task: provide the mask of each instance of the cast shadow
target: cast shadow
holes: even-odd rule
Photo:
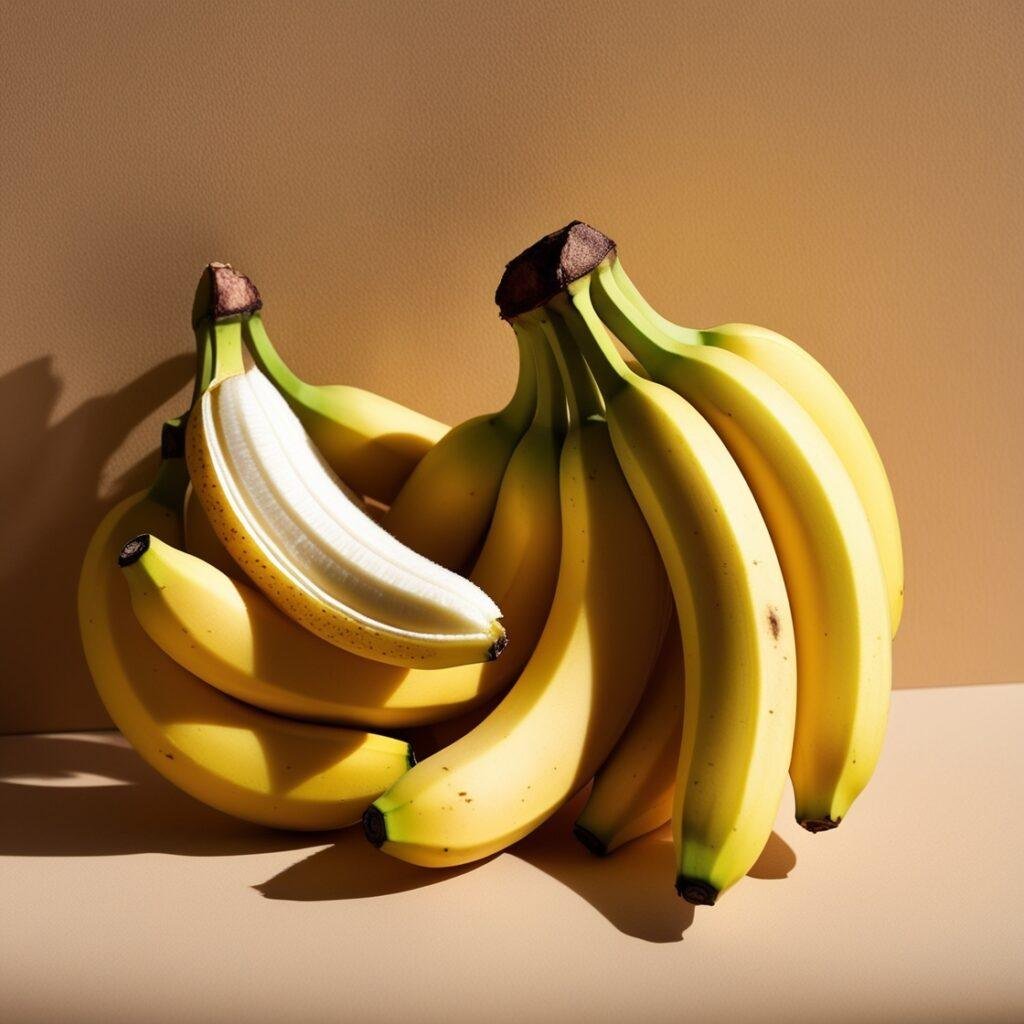
[[[80,857],[109,856],[153,852],[184,856],[217,856],[302,848],[332,841],[332,835],[277,832],[217,812],[175,788],[145,764],[118,733],[30,735],[5,737],[0,745],[0,819],[17,826],[0,830],[0,855]]]
[[[53,419],[62,388],[50,356],[31,360],[0,378],[0,435],[7,439],[0,457],[0,505],[4,510],[5,547],[0,605],[0,641],[6,660],[0,692],[5,718],[15,729],[81,727],[83,722],[104,720],[86,673],[78,636],[76,601],[77,578],[87,541],[108,507],[151,481],[158,460],[155,450],[135,464],[102,493],[101,480],[105,466],[131,430],[182,388],[194,372],[194,357],[185,353],[168,358],[115,391],[89,399],[61,418]]]
[[[695,920],[695,908],[676,896],[673,885],[676,864],[668,826],[628,844],[607,858],[596,858],[571,838],[572,825],[586,797],[582,793],[531,835],[512,848],[510,853],[565,885],[602,914],[609,923],[624,934],[652,943],[678,942]],[[488,862],[441,871],[418,868],[382,855],[367,844],[358,828],[341,833],[335,845],[316,852],[255,887],[265,898],[304,901],[337,900],[389,895],[449,879]],[[795,851],[774,831],[749,876],[756,879],[785,879],[796,864]]]
[[[17,827],[0,830],[0,855],[83,857],[151,853],[203,857],[315,850],[254,888],[267,899],[294,901],[331,901],[387,896],[437,884],[481,866],[477,864],[446,870],[421,869],[381,854],[366,841],[359,826],[335,832],[298,833],[273,830],[234,819],[209,808],[176,789],[143,762],[117,733],[32,735],[6,737],[0,745],[0,821],[17,822]],[[509,852],[574,891],[624,934],[653,943],[678,942],[694,920],[694,908],[677,897],[673,889],[674,857],[667,827],[627,845],[607,858],[595,858],[571,838],[571,827],[586,796],[584,792]],[[761,879],[785,879],[797,861],[793,850],[774,832],[750,876]]]

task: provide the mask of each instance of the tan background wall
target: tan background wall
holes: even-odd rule
[[[514,349],[489,300],[504,262],[537,236],[578,215],[614,235],[633,278],[665,314],[698,327],[738,319],[770,325],[803,343],[832,369],[861,409],[888,464],[905,526],[908,606],[896,653],[900,687],[1024,678],[1024,532],[1022,298],[1022,7],[1014,3],[884,3],[827,2],[610,4],[412,4],[3,4],[0,101],[3,189],[0,223],[0,449],[3,516],[0,729],[87,727],[103,721],[80,658],[73,605],[78,561],[93,526],[114,497],[146,481],[159,420],[179,409],[190,369],[187,316],[194,278],[209,258],[233,260],[262,286],[274,336],[297,370],[313,379],[355,381],[454,422],[499,404],[512,384]],[[328,288],[330,304],[310,309],[305,279],[314,272]]]

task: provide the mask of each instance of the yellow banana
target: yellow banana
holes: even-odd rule
[[[796,696],[794,635],[789,604],[778,558],[751,491],[726,447],[698,412],[679,395],[632,372],[619,355],[593,307],[590,296],[592,272],[614,254],[614,242],[588,226],[575,221],[524,252],[507,269],[499,295],[506,318],[543,306],[541,314],[570,332],[585,357],[604,398],[605,413],[616,456],[652,532],[671,582],[682,639],[686,678],[682,740],[674,802],[673,827],[677,859],[677,891],[692,903],[711,903],[750,869],[769,837],[786,782],[794,731]]]
[[[796,636],[798,695],[795,738],[791,769],[798,821],[813,832],[836,826],[871,776],[879,756],[885,730],[891,682],[891,630],[885,580],[872,530],[857,492],[841,460],[802,405],[762,370],[728,350],[670,339],[621,292],[608,262],[594,272],[591,290],[598,316],[642,362],[652,379],[671,388],[695,406],[723,440],[752,489],[779,556],[793,613]]]
[[[257,290],[253,287],[254,295],[248,304],[253,315],[245,323],[245,342],[257,365],[283,396],[333,471],[356,492],[386,504],[392,501],[420,460],[448,431],[448,426],[378,394],[351,385],[312,385],[300,379],[281,358],[270,340],[260,315],[254,315],[263,306]],[[197,325],[206,315],[206,309],[199,303],[193,314]],[[213,264],[212,269],[231,268],[225,264]]]
[[[439,668],[494,659],[504,647],[505,637],[496,604],[474,584],[407,549],[364,512],[358,500],[332,473],[285,401],[256,368],[245,372],[241,353],[242,325],[253,300],[251,281],[224,267],[207,269],[197,293],[208,293],[207,308],[217,313],[207,321],[215,336],[216,374],[190,416],[186,452],[192,484],[218,539],[254,582],[287,614],[327,641],[354,653],[406,667]]]
[[[405,727],[452,718],[486,702],[509,686],[526,662],[543,625],[555,585],[560,539],[557,466],[564,432],[565,400],[556,364],[542,344],[528,358],[537,358],[539,383],[537,413],[509,463],[492,526],[472,578],[503,605],[514,642],[500,660],[433,670],[410,670],[362,658],[337,649],[290,620],[244,582],[233,581],[206,562],[154,540],[147,551],[126,568],[136,615],[149,636],[172,658],[206,682],[239,699],[268,710],[305,719],[380,727]]]
[[[896,635],[902,616],[904,597],[904,572],[901,534],[892,490],[880,455],[861,417],[839,385],[808,352],[777,332],[747,324],[727,324],[699,332],[671,323],[651,308],[626,274],[617,258],[612,260],[611,272],[622,293],[656,329],[680,344],[699,343],[736,354],[757,366],[785,389],[802,405],[840,457],[863,503],[881,558],[886,582],[892,636]]]
[[[398,494],[385,517],[384,524],[397,540],[442,566],[459,572],[469,566],[478,553],[493,515],[503,475],[514,450],[533,418],[536,398],[536,378],[533,360],[519,337],[519,374],[515,392],[507,405],[497,413],[475,417],[453,428],[422,459]]]
[[[234,580],[244,583],[248,583],[248,578],[220,541],[216,534],[193,489],[190,485],[185,494],[183,516],[184,550],[209,564]]]
[[[375,801],[363,817],[367,837],[389,854],[409,862],[436,867],[467,863],[505,848],[535,828],[584,785],[603,762],[626,725],[640,695],[664,628],[667,588],[655,546],[618,467],[590,377],[578,359],[564,367],[570,398],[570,432],[563,448],[561,464],[562,549],[557,588],[547,624],[530,661],[501,704],[467,734],[413,768],[408,777]],[[521,333],[534,328],[520,321]]]
[[[684,663],[679,626],[673,616],[636,712],[611,755],[597,774],[589,797],[575,824],[574,833],[587,849],[599,856],[607,855],[622,845],[659,827],[671,819],[681,739],[684,691]]]
[[[318,830],[345,826],[358,818],[366,803],[406,771],[412,757],[406,742],[367,733],[295,722],[260,712],[228,698],[182,669],[150,640],[136,622],[117,560],[130,561],[141,545],[124,544],[128,539],[145,532],[175,546],[181,542],[180,510],[187,477],[181,451],[183,429],[178,423],[167,430],[180,457],[165,458],[154,486],[129,498],[110,511],[94,533],[86,554],[79,583],[78,605],[83,647],[97,690],[110,716],[139,754],[157,771],[188,794],[230,815],[273,827]]]

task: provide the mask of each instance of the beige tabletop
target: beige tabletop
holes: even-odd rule
[[[1022,884],[1024,765],[1024,684],[898,692],[886,752],[871,788],[839,831],[813,836],[795,827],[787,801],[767,849],[750,877],[713,907],[694,910],[674,896],[671,844],[662,831],[598,862],[567,836],[572,807],[514,850],[470,869],[438,873],[403,865],[370,848],[357,828],[333,835],[286,835],[232,821],[178,793],[140,762],[115,733],[70,734],[0,738],[0,1019],[9,1022],[168,1022],[569,1021],[1024,1021],[1024,890]]]

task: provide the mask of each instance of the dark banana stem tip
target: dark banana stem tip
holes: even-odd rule
[[[375,806],[371,805],[363,814],[362,823],[365,836],[374,847],[380,848],[387,839],[386,822],[384,816]]]
[[[841,822],[842,818],[834,819],[827,816],[819,819],[811,819],[801,820],[799,823],[804,829],[814,834],[835,829]]]
[[[192,316],[193,328],[206,319],[219,319],[255,312],[262,308],[262,301],[258,290],[250,278],[234,270],[229,263],[212,262],[204,269],[195,293]]]
[[[506,632],[501,637],[494,642],[488,650],[486,660],[489,662],[494,661],[499,657],[509,644],[509,639]]]
[[[507,320],[543,305],[566,289],[568,285],[590,273],[615,251],[615,242],[599,231],[577,220],[537,241],[513,259],[506,267],[495,294],[501,317]]]
[[[609,851],[604,843],[600,839],[587,829],[577,824],[573,827],[573,835],[590,853],[598,857],[603,857],[607,856]]]
[[[122,548],[118,556],[118,565],[123,568],[133,564],[147,551],[150,545],[150,535],[139,535],[128,541]]]
[[[678,876],[676,883],[676,888],[678,895],[693,905],[714,906],[718,895],[718,890],[705,881],[684,876]]]

